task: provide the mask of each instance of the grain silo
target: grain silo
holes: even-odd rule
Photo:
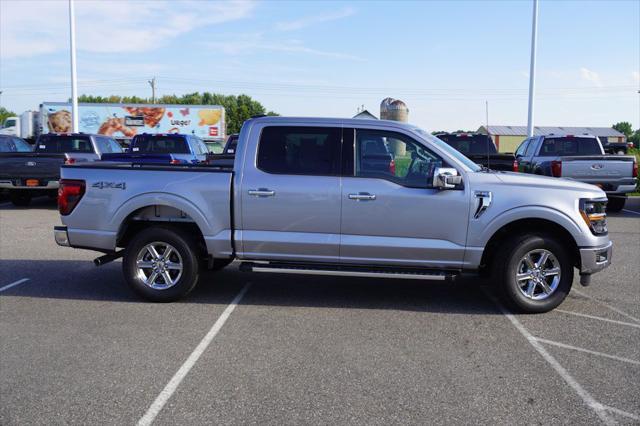
[[[387,97],[380,103],[380,118],[384,120],[390,120],[404,122],[408,122],[408,115],[409,111],[407,106],[403,101]],[[401,157],[406,156],[406,144],[397,140],[387,141],[393,149],[395,155]]]
[[[383,100],[380,105],[380,117],[381,119],[398,121],[403,122],[408,122],[408,115],[409,111],[407,105],[403,101],[395,99],[388,97]]]

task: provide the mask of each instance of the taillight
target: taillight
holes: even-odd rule
[[[632,169],[632,177],[638,177],[638,164],[637,160],[634,159]]]
[[[181,164],[181,161],[178,159],[172,159],[170,162],[170,164]]]
[[[389,164],[389,172],[393,175],[395,175],[396,170],[395,161],[392,159]]]
[[[513,172],[518,172],[519,170],[519,164],[517,160],[514,160],[513,162],[512,169],[513,167]]]
[[[65,160],[65,164],[69,165],[72,164],[73,164],[77,161],[73,158],[66,158]]]
[[[84,194],[86,186],[84,180],[75,180],[63,179],[59,181],[58,198],[58,207],[61,215],[69,215],[74,209]]]
[[[555,160],[551,162],[551,168],[552,176],[555,177],[561,177],[562,175],[562,162],[560,161]]]

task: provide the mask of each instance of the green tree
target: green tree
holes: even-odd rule
[[[628,136],[628,141],[633,143],[633,144],[635,148],[640,148],[640,129],[637,129],[629,138]]]
[[[628,122],[624,121],[626,122],[619,122],[613,125],[612,128],[624,134],[628,140],[631,136],[632,136],[633,132],[632,124]]]
[[[0,124],[4,122],[5,118],[12,116],[16,116],[16,113],[10,111],[3,107],[0,107]]]
[[[195,92],[179,96],[175,95],[164,95],[157,99],[157,103],[162,104],[214,105],[222,105],[225,109],[225,113],[227,134],[238,133],[244,121],[253,116],[260,115],[279,115],[276,113],[268,110],[259,102],[244,94],[238,95],[225,95],[207,92],[200,93]],[[81,95],[78,99],[79,102],[96,103],[150,103],[150,99],[137,97],[138,96],[125,97],[114,95],[105,97],[89,95]]]

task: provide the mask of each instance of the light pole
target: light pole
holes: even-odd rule
[[[72,105],[72,132],[77,133],[79,130],[78,109],[77,90],[77,80],[76,57],[75,28],[74,0],[69,0],[69,14],[70,36],[70,49],[71,71],[71,87],[72,91],[71,95]]]
[[[535,80],[536,61],[537,39],[537,27],[538,5],[538,0],[533,0],[533,13],[532,30],[531,49],[530,72],[529,91],[528,112],[527,135],[528,137],[532,137],[534,132],[534,102]]]

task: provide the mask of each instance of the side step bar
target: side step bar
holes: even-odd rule
[[[368,269],[363,267],[341,266],[332,266],[293,264],[263,263],[243,262],[240,266],[240,270],[244,272],[269,273],[314,275],[356,277],[379,278],[442,281],[453,281],[458,275],[456,272],[423,270],[378,268],[380,269]]]

